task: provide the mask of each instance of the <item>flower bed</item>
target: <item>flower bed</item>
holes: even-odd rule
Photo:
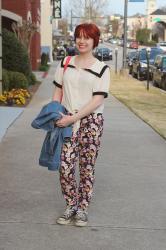
[[[10,106],[25,106],[27,102],[30,98],[31,96],[28,90],[24,89],[11,89],[13,90],[6,92],[8,91],[4,91],[3,94],[0,95],[0,103],[1,105]]]

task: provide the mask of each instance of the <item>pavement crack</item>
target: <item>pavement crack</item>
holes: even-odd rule
[[[129,230],[134,231],[138,230],[149,231],[166,231],[166,228],[162,228],[146,227],[140,227],[124,226],[118,226],[108,225],[104,224],[106,225],[89,225],[84,228],[99,229],[103,229],[120,230]],[[39,222],[35,222],[19,221],[0,221],[0,224],[24,224],[39,225],[43,225],[56,226],[58,227],[61,226],[55,223]],[[66,225],[69,226],[74,226],[74,224],[70,223],[72,224]]]

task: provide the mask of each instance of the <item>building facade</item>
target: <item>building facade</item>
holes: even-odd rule
[[[53,44],[52,46],[53,41],[52,34],[53,34],[52,21],[52,1],[48,0],[41,0],[41,53],[43,53],[43,52],[49,55],[49,58],[51,62],[52,60],[52,50]]]
[[[138,29],[142,29],[147,27],[147,20],[146,16],[138,13],[138,14],[128,17],[127,22],[128,32],[127,30],[128,34],[128,38],[130,39],[134,39],[135,41],[136,37],[136,34],[138,30]]]
[[[152,20],[151,13],[155,11],[157,8],[157,1],[155,0],[147,0],[147,8],[146,12],[147,18],[147,28],[151,30],[152,28],[153,23]]]
[[[1,4],[2,4],[1,0],[0,1],[0,95],[2,92],[2,11]]]
[[[33,35],[31,43],[30,54],[32,68],[33,70],[37,70],[39,66],[40,62],[41,37],[40,36],[40,21],[41,17],[40,4],[40,0],[14,0],[16,1],[8,0],[2,0],[2,10],[4,14],[3,18],[2,27],[7,27],[5,28],[11,29],[11,25],[13,21],[18,22],[19,18],[20,18],[20,22],[22,18],[22,20],[29,21],[37,25],[38,27],[38,31]],[[14,16],[17,17],[18,20],[16,21],[16,18],[14,20]]]

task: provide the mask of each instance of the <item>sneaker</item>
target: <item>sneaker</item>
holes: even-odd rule
[[[76,213],[75,218],[75,225],[81,227],[83,227],[87,225],[88,221],[88,216],[87,212],[82,210],[78,210]]]
[[[65,211],[63,215],[58,218],[56,222],[59,224],[64,225],[66,225],[70,223],[75,215],[76,215],[76,207],[74,206],[67,206]]]

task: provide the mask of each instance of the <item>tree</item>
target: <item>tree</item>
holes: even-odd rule
[[[14,32],[18,38],[19,41],[24,45],[28,52],[29,57],[30,55],[30,47],[32,38],[36,31],[37,33],[38,29],[38,26],[34,23],[30,22],[32,21],[27,21],[23,20],[22,25],[14,23],[12,24],[12,28]]]
[[[115,38],[116,37],[118,32],[119,26],[119,21],[116,19],[111,21],[112,29],[112,34]]]
[[[136,39],[139,43],[140,41],[140,44],[145,44],[149,41],[150,35],[150,30],[146,28],[142,28],[144,29],[138,29],[136,35]]]
[[[68,27],[68,23],[67,19],[60,19],[58,22],[58,27],[62,32],[62,34],[66,36],[67,34]]]
[[[31,74],[31,69],[28,54],[26,49],[19,41],[14,33],[7,30],[8,29],[3,29],[2,34],[2,40],[3,60],[3,68],[11,71],[15,71],[23,73],[28,78],[29,78]]]
[[[102,13],[105,7],[107,6],[108,0],[71,0],[71,4],[70,7],[73,11],[74,16],[80,17],[81,20],[85,22],[86,21],[92,21],[98,23],[100,19],[99,16],[101,16]],[[82,17],[84,18],[81,18]]]

